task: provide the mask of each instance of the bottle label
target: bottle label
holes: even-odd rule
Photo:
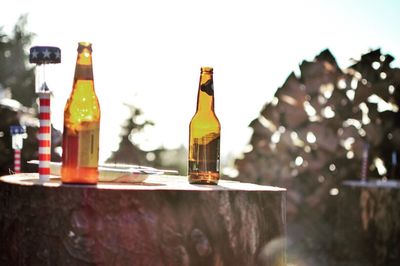
[[[99,151],[99,123],[90,123],[90,125],[84,127],[85,129],[79,132],[78,158],[78,165],[82,167],[98,167]]]
[[[93,80],[93,72],[92,65],[76,65],[75,73],[74,77],[75,79],[84,80]]]
[[[206,93],[210,96],[213,96],[214,94],[214,92],[213,79],[208,80],[206,83],[205,83],[200,86],[201,91],[205,92]]]

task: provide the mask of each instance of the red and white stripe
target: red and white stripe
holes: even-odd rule
[[[15,149],[14,152],[14,172],[17,173],[21,173],[21,150],[19,149]]]
[[[50,169],[51,147],[51,120],[50,113],[51,115],[50,108],[50,92],[40,92],[39,95],[40,106],[39,107],[39,120],[40,124],[39,135],[39,182],[45,182],[49,180],[50,174]]]

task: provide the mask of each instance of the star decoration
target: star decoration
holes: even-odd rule
[[[53,54],[55,54],[55,58],[58,59],[62,56],[61,55],[59,51],[57,51]]]
[[[38,51],[34,50],[32,53],[32,58],[31,56],[32,59],[37,58],[38,54]]]
[[[43,58],[49,58],[50,60],[50,56],[51,52],[47,49],[45,49],[45,51],[43,53]]]

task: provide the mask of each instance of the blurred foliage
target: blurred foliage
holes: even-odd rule
[[[300,66],[300,76],[291,73],[283,85],[276,92],[273,101],[265,105],[259,116],[250,123],[253,133],[250,142],[252,150],[236,161],[239,172],[239,179],[243,181],[283,187],[287,188],[287,212],[289,236],[293,242],[293,247],[302,254],[308,254],[308,265],[328,265],[327,259],[332,253],[332,237],[337,219],[336,215],[341,184],[344,180],[365,178],[399,178],[398,162],[392,163],[392,158],[398,157],[400,150],[400,115],[399,111],[400,89],[400,68],[391,68],[390,63],[395,59],[391,56],[382,54],[379,49],[361,56],[360,60],[355,60],[355,64],[346,69],[340,69],[330,51],[326,50],[317,55],[313,61],[303,61]]]
[[[147,149],[144,144],[147,140],[147,137],[142,137],[147,134],[149,129],[154,126],[153,122],[146,119],[142,111],[134,106],[132,105],[126,104],[130,111],[130,115],[125,121],[122,126],[120,135],[121,139],[118,150],[114,151],[111,156],[107,159],[106,163],[112,163],[133,164],[146,166],[150,166],[158,168],[178,170],[183,175],[186,171],[186,150],[182,147],[175,149],[169,150],[162,147]]]
[[[35,35],[33,33],[26,31],[27,19],[27,15],[22,15],[18,20],[12,31],[11,35],[8,35],[3,32],[3,27],[0,27],[0,83],[5,89],[10,88],[12,95],[12,97],[17,100],[25,106],[31,107],[34,103],[36,98],[34,88],[34,72],[33,65],[29,66],[27,60],[28,56],[27,52],[32,40]]]

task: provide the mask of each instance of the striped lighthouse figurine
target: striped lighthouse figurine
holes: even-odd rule
[[[29,62],[36,64],[35,85],[35,90],[39,97],[39,120],[40,124],[39,135],[39,169],[38,167],[39,175],[39,182],[42,183],[48,181],[50,176],[51,143],[51,107],[50,109],[51,92],[46,82],[46,76],[45,69],[47,64],[56,64],[61,62],[61,51],[58,47],[46,46],[35,46],[30,49]]]
[[[10,126],[10,133],[12,137],[12,147],[14,151],[14,173],[20,173],[21,171],[21,151],[23,147],[23,140],[26,136],[26,131],[24,126],[17,125],[14,125]]]

